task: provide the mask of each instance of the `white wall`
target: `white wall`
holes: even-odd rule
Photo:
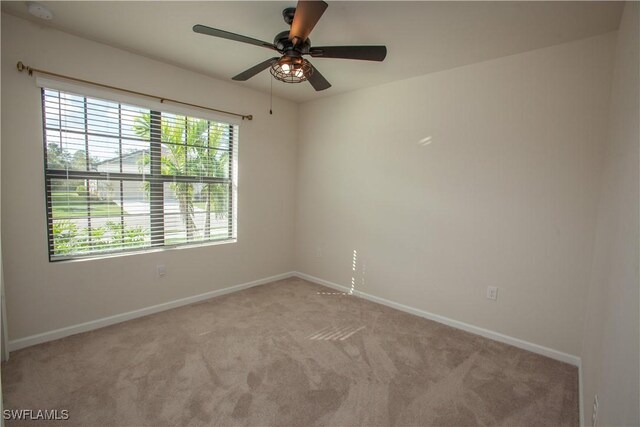
[[[298,160],[296,236],[296,270],[349,287],[353,278],[357,290],[572,354],[580,354],[584,304],[592,253],[602,155],[606,136],[615,32],[605,35],[432,74],[302,104]],[[499,286],[498,302],[487,301],[484,294],[488,285]],[[357,254],[355,274],[351,269],[355,250]],[[426,146],[419,142],[425,138],[432,138]]]
[[[104,45],[2,14],[2,230],[9,333],[12,340],[168,301],[247,282],[292,270],[295,159],[297,135],[293,132],[283,134],[281,130],[297,120],[297,105],[291,102],[274,99],[274,115],[269,116],[269,95],[238,87],[230,82],[216,80]],[[16,71],[15,65],[19,60],[34,67],[149,93],[154,93],[198,104],[254,115],[254,121],[244,121],[240,128],[239,160],[239,211],[237,243],[80,262],[48,263],[47,250],[40,95],[33,79]],[[163,279],[155,278],[157,262],[166,264],[167,274]]]
[[[595,250],[586,316],[582,357],[584,388],[584,416],[587,424],[591,425],[594,394],[599,394],[598,425],[607,426],[640,425],[640,374],[639,259],[640,176],[639,172],[640,116],[640,69],[639,65],[640,33],[639,5],[635,2],[627,2],[619,31],[613,81],[608,142],[602,181]]]

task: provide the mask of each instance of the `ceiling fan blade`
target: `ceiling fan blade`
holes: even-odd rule
[[[273,57],[248,69],[241,73],[233,77],[232,79],[238,81],[245,81],[271,66],[273,62],[277,61],[280,58],[276,57]]]
[[[293,41],[296,45],[304,42],[308,37],[328,6],[324,1],[318,0],[299,0],[297,4],[290,32],[289,39]]]
[[[273,50],[277,50],[276,46],[270,43],[249,37],[237,34],[214,28],[198,24],[193,26],[193,31],[197,33],[241,42],[263,47],[268,48]]]
[[[386,46],[329,46],[325,47],[312,47],[308,53],[313,57],[350,59],[374,61],[382,61],[385,59],[387,52]]]
[[[308,78],[309,83],[311,84],[316,91],[321,91],[327,89],[331,87],[331,85],[317,69],[313,65],[309,63],[313,70],[312,74]]]

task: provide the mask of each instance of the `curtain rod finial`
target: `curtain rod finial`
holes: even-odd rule
[[[19,61],[16,66],[19,72],[21,72],[25,70],[27,70],[27,71],[30,76],[33,75],[33,70],[31,67],[24,65],[22,61]]]

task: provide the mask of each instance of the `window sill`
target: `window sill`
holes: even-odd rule
[[[237,238],[231,239],[198,243],[166,246],[121,252],[101,254],[90,255],[79,257],[61,258],[49,258],[49,263],[62,264],[100,260],[124,257],[173,251],[179,251],[198,248],[223,245],[237,243]]]

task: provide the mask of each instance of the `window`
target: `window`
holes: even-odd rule
[[[237,125],[129,105],[51,89],[43,88],[42,92],[48,237],[50,261],[97,256],[135,250],[233,240],[236,236],[235,199],[238,129]]]

